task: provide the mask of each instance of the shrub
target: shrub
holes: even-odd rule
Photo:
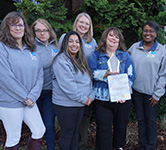
[[[152,20],[157,22],[162,27],[165,25],[166,21],[166,1],[164,0],[157,1],[151,0],[116,0],[84,0],[84,3],[82,7],[82,11],[85,11],[91,15],[93,21],[95,34],[95,38],[99,40],[102,32],[107,28],[111,26],[115,26],[119,28],[123,31],[124,36],[126,40],[126,43],[128,47],[133,43],[141,39],[141,34],[142,30],[141,28],[143,24],[144,23],[149,20]],[[162,44],[166,43],[166,42],[163,37],[164,33],[163,29],[161,27],[161,30],[158,36],[158,42]]]
[[[31,25],[35,20],[39,18],[43,18],[47,20],[52,26],[55,30],[58,35],[60,36],[62,32],[67,32],[70,28],[71,30],[71,21],[66,18],[67,10],[63,5],[64,1],[65,0],[37,0],[37,2],[30,2],[30,0],[21,0],[23,1],[19,3],[15,3],[15,7],[16,6],[18,11],[22,11],[23,15],[25,16],[27,20],[29,25]]]

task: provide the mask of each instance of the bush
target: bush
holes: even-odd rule
[[[102,32],[107,28],[111,26],[115,26],[119,28],[123,31],[124,36],[126,40],[127,47],[128,47],[135,42],[141,39],[142,26],[146,21],[151,20],[152,20],[158,23],[162,27],[165,25],[166,21],[166,1],[164,0],[157,1],[151,0],[143,1],[145,0],[92,0],[84,0],[84,3],[82,7],[82,11],[87,11],[85,12],[89,13],[92,18],[94,26],[95,36],[96,39],[99,40]],[[166,43],[163,37],[165,31],[161,28],[158,38],[159,43],[163,44]]]
[[[23,1],[19,3],[15,3],[15,7],[16,6],[18,11],[22,11],[23,15],[25,16],[27,20],[29,25],[31,25],[35,20],[39,18],[43,18],[47,20],[52,26],[55,30],[57,35],[61,36],[62,32],[66,32],[71,29],[72,24],[71,21],[66,18],[67,13],[67,9],[63,6],[64,0],[37,0],[37,2],[32,2],[29,0],[21,0]]]

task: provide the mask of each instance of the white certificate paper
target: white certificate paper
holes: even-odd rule
[[[129,86],[128,75],[126,74],[120,74],[116,75],[112,75],[108,76],[108,83],[110,98],[112,102],[115,102],[121,100],[130,100],[131,98],[130,90]]]

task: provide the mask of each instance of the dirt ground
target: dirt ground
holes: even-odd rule
[[[124,150],[138,150],[138,136],[137,127],[137,123],[128,123],[127,138],[127,144],[125,145]],[[160,124],[158,124],[158,138],[156,150],[166,150],[166,131],[162,130],[160,126]],[[96,126],[95,122],[92,122],[90,125],[89,130],[87,146],[89,148],[94,148],[95,146],[95,140],[96,130]]]
[[[124,148],[126,150],[137,150],[138,148],[138,136],[137,127],[137,123],[130,123],[128,124],[127,137],[127,143]],[[94,149],[95,145],[96,126],[95,122],[92,122],[89,127],[88,132],[88,136],[87,147],[90,149]],[[158,137],[157,146],[156,150],[166,150],[166,131],[165,131],[161,129],[160,124],[158,124]],[[24,123],[22,130],[22,134],[20,142],[20,147],[22,147],[26,145],[30,134],[29,130],[25,124]],[[1,126],[0,135],[0,142],[1,146],[2,144],[5,139],[5,135],[4,128],[2,131],[2,124],[0,121],[0,128]],[[57,139],[58,139],[60,134],[60,130],[58,129],[57,135]],[[43,145],[45,145],[45,141],[43,141]],[[55,142],[58,143],[58,140]]]

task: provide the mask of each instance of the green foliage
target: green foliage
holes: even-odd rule
[[[166,25],[166,1],[164,0],[157,1],[151,0],[116,0],[84,0],[84,3],[82,7],[82,10],[87,12],[92,18],[94,26],[95,36],[96,39],[100,39],[101,33],[107,28],[111,26],[115,26],[119,28],[123,31],[124,36],[126,40],[126,43],[128,47],[133,43],[141,39],[142,27],[143,23],[144,23],[149,20],[152,20],[156,22],[161,26]],[[162,44],[166,43],[166,42],[163,37],[163,34],[159,34],[158,39],[161,44]]]
[[[129,116],[128,120],[129,118],[129,122],[136,122],[137,121],[135,111],[133,104],[130,110]]]
[[[163,27],[166,23],[166,1],[164,0],[157,1],[151,0],[145,0],[147,1],[141,0],[84,0],[81,9],[81,11],[87,12],[92,17],[94,28],[95,35],[95,39],[99,42],[102,32],[107,28],[111,26],[115,26],[121,29],[121,30],[124,35],[127,47],[131,46],[135,42],[141,40],[142,27],[143,23],[149,20],[153,20]],[[22,11],[28,21],[29,25],[31,25],[33,21],[39,18],[44,18],[48,20],[54,28],[59,36],[64,32],[69,31],[72,27],[73,22],[77,14],[73,15],[73,18],[67,20],[67,10],[64,6],[64,0],[35,0],[38,2],[30,2],[30,0],[24,0],[19,3],[15,3],[18,11]],[[159,43],[164,44],[166,43],[166,41],[163,37],[163,30],[159,30],[158,39]]]
[[[70,28],[71,30],[71,21],[66,19],[67,9],[63,6],[64,0],[37,0],[37,2],[30,2],[30,0],[23,0],[23,1],[19,3],[15,3],[15,5],[17,8],[17,10],[22,12],[27,19],[29,25],[31,25],[35,20],[39,18],[43,18],[50,22],[50,23],[54,29],[55,29],[57,34],[61,35],[62,32],[67,32]]]
[[[161,122],[161,121],[165,115],[166,113],[166,96],[162,96],[164,97],[161,97],[160,101],[160,105],[158,111],[158,115],[157,118],[158,116],[158,121]]]

